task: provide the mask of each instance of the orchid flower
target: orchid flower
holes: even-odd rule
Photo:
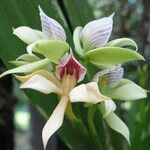
[[[106,100],[110,101],[108,97],[103,95],[99,92],[97,83],[95,82],[91,82],[81,87],[81,91],[80,92],[76,94],[74,93],[76,89],[75,85],[83,79],[86,73],[86,68],[83,67],[75,58],[72,53],[66,57],[62,59],[61,63],[56,67],[56,77],[49,72],[44,70],[39,70],[29,75],[25,76],[16,76],[16,78],[22,82],[21,86],[22,90],[28,88],[36,90],[45,94],[55,93],[59,95],[60,99],[59,103],[48,120],[44,127],[42,132],[42,136],[44,147],[45,149],[49,139],[54,132],[60,128],[63,123],[64,116],[68,103],[73,102],[84,102],[96,104],[102,101]],[[84,91],[82,90],[84,87]]]
[[[110,36],[113,28],[113,22],[114,12],[112,15],[96,20],[90,22],[86,24],[83,28],[81,27],[77,27],[74,32],[73,37],[76,52],[77,52],[82,59],[91,63],[100,68],[107,68],[112,66],[115,65],[121,64],[129,61],[138,60],[144,60],[143,56],[142,56],[136,52],[138,48],[136,43],[131,39],[127,38],[121,38],[113,40],[108,42]],[[134,47],[136,51],[129,49],[131,48],[124,48],[128,46],[133,47]]]
[[[124,136],[130,145],[130,136],[128,127],[125,124],[114,112],[116,110],[116,106],[112,99],[115,99],[127,101],[131,101],[139,99],[146,98],[147,96],[147,91],[142,88],[133,82],[127,79],[123,79],[123,68],[119,65],[99,72],[93,77],[93,83],[89,85],[90,84],[82,84],[76,87],[70,92],[70,96],[71,102],[80,102],[87,100],[87,103],[91,103],[92,104],[96,103],[96,100],[98,100],[97,95],[98,92],[99,94],[99,91],[107,97],[109,97],[110,98],[104,100],[100,103],[98,105],[100,111],[103,115],[103,117],[108,125],[114,130],[118,132]],[[93,89],[92,84],[96,84],[96,83],[100,86],[94,91],[98,91],[92,96],[95,96],[95,100],[87,98],[88,93],[91,93]]]
[[[28,56],[26,55],[28,57],[30,57],[30,61],[35,55],[32,53],[34,52],[39,53],[47,57],[53,62],[58,63],[60,58],[64,55],[69,48],[69,45],[65,42],[66,40],[66,34],[62,26],[55,20],[46,15],[39,5],[40,17],[41,21],[42,31],[36,30],[26,26],[22,26],[15,29],[13,29],[13,34],[15,35],[28,45],[27,48]],[[14,64],[18,66],[19,65],[23,65],[29,62],[25,61],[24,62],[24,57],[26,57],[23,54],[23,60],[18,60],[11,62]],[[43,48],[44,46],[44,50],[43,52]]]

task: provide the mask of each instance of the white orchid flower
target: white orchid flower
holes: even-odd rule
[[[102,93],[103,94],[111,98],[111,99],[115,99],[119,100],[130,101],[145,98],[147,97],[147,93],[146,90],[145,90],[133,82],[127,79],[124,79],[123,76],[123,69],[120,64],[119,66],[113,66],[112,68],[108,69],[106,69],[97,73],[93,78],[93,81],[99,84],[100,90]],[[127,126],[125,124],[114,112],[115,109],[111,109],[114,108],[115,108],[112,103],[112,101],[110,101],[106,100],[108,101],[103,101],[99,107],[100,110],[107,124],[114,130],[122,134],[127,140],[130,145],[129,133],[129,130]]]
[[[43,70],[39,70],[27,76],[16,76],[16,78],[22,82],[21,88],[24,89],[28,88],[36,90],[45,94],[56,93],[61,96],[60,97],[60,101],[45,125],[42,132],[42,136],[44,147],[46,150],[46,146],[49,139],[54,132],[60,128],[63,123],[64,116],[67,105],[71,102],[83,102],[96,104],[105,100],[107,101],[111,101],[112,105],[112,110],[116,109],[115,108],[115,105],[111,99],[103,95],[99,92],[97,83],[95,82],[91,82],[87,84],[83,84],[76,87],[74,86],[83,79],[86,73],[86,68],[83,67],[74,57],[72,53],[71,54],[64,58],[61,62],[56,68],[56,77],[52,74],[50,72]]]
[[[13,29],[13,34],[14,34],[27,44],[29,45],[40,40],[44,39],[55,40],[59,40],[66,41],[66,34],[62,26],[55,20],[47,16],[44,12],[40,7],[39,5],[40,15],[41,21],[42,31],[36,30],[26,26],[22,26],[15,29]]]
[[[142,56],[136,52],[138,48],[137,44],[132,39],[128,38],[121,38],[113,40],[108,42],[110,36],[113,28],[113,20],[114,12],[112,15],[96,20],[90,22],[86,24],[83,28],[79,26],[75,29],[73,34],[73,38],[75,49],[79,56],[83,58],[86,61],[102,69],[111,67],[114,65],[116,65],[135,60],[144,60],[143,56]],[[136,50],[134,51],[133,49],[132,51],[132,47]]]
[[[36,30],[26,26],[22,26],[15,29],[13,29],[13,34],[14,34],[27,44],[28,44],[27,48],[28,56],[26,54],[26,56],[31,58],[36,57],[33,53],[34,52],[39,53],[50,59],[51,62],[58,63],[60,58],[65,54],[68,49],[69,51],[69,47],[68,43],[64,42],[66,41],[66,34],[62,26],[55,20],[47,16],[44,12],[39,6],[40,15],[41,21],[42,31]],[[20,60],[22,61],[15,60],[17,61],[13,61],[12,63],[18,66],[20,66],[28,63],[29,62]],[[24,59],[24,54],[23,57]]]

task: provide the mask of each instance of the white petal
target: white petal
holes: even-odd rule
[[[28,44],[28,45],[33,43],[39,40],[44,38],[44,36],[42,32],[37,30],[35,30],[29,27],[25,26],[20,26],[22,27],[19,27],[13,30],[13,34],[14,34],[27,44]]]
[[[129,130],[125,123],[114,113],[110,113],[105,119],[105,120],[110,127],[111,128],[116,131],[123,135],[125,137],[129,144],[130,146],[130,135]]]
[[[109,99],[109,98],[105,96],[100,93],[98,88],[97,83],[93,82],[91,82],[87,84],[85,85],[86,84],[82,84],[76,87],[69,93],[71,103],[72,102],[82,102],[91,103],[95,104],[105,100]]]
[[[53,92],[56,93],[57,93],[59,89],[58,90],[57,86],[50,81],[40,75],[36,74],[37,75],[34,75],[28,80],[23,84],[22,84],[20,88],[24,89],[27,88],[36,90],[45,94],[49,94]]]
[[[133,82],[127,79],[122,79],[117,86],[110,88],[112,87],[108,87],[105,91],[105,95],[109,96],[110,97],[115,99],[128,101],[129,100],[135,100],[145,98],[147,97],[147,93],[145,89],[142,88]]]
[[[50,137],[51,137],[53,133],[57,131],[61,126],[63,123],[64,115],[68,100],[66,99],[62,99],[57,106],[48,120],[43,129],[42,134],[42,138],[44,146],[44,149],[46,149],[46,146]]]
[[[42,30],[44,34],[45,34],[47,38],[52,39],[61,40],[66,41],[66,35],[64,30],[62,26],[55,20],[47,16],[40,7],[39,5],[39,7],[41,20]]]
[[[72,102],[87,102],[88,104],[89,100],[88,93],[87,94],[86,85],[84,84],[82,84],[78,86],[72,89],[72,90],[69,94],[71,103]]]
[[[84,50],[87,50],[95,48],[104,46],[107,43],[112,31],[113,23],[113,15],[115,14],[110,15],[112,16],[101,18],[102,19],[92,21],[85,25],[85,26],[82,31],[81,39],[83,44]]]
[[[108,115],[116,110],[116,106],[114,102],[112,101],[114,100],[108,99],[110,100],[106,100],[101,103],[100,107],[104,118],[108,116]]]

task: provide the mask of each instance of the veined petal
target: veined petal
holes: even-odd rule
[[[118,84],[117,86],[113,87],[107,87],[104,92],[104,94],[110,97],[115,99],[128,101],[129,100],[135,100],[145,98],[147,97],[147,93],[145,89],[142,88],[133,82],[127,79],[122,79]]]
[[[42,76],[37,74],[35,75],[34,75],[28,80],[20,86],[20,88],[25,89],[27,88],[36,90],[45,94],[49,94],[55,92],[53,93],[58,93],[59,91],[58,87],[53,83]]]
[[[66,56],[65,54],[65,58],[62,59],[60,64],[56,67],[56,77],[57,75],[58,79],[62,79],[65,74],[69,75],[73,75],[74,74],[77,80],[77,82],[79,82],[83,80],[87,70],[86,69],[85,67],[76,60],[72,52],[70,52],[72,53]]]
[[[44,146],[44,149],[46,149],[46,145],[47,145],[49,139],[52,135],[54,133],[60,128],[63,123],[65,110],[68,102],[68,99],[64,98],[62,99],[61,99],[59,103],[48,120],[43,129],[42,134],[42,138]]]
[[[123,76],[124,71],[122,67],[120,66],[122,65],[118,65],[116,66],[111,67],[113,68],[107,69],[106,69],[97,73],[93,78],[93,81],[97,82],[97,83],[101,85],[99,86],[105,86],[103,85],[109,86],[113,86],[117,85],[122,78]]]
[[[105,116],[105,120],[106,122],[109,126],[109,127],[123,135],[128,142],[130,146],[130,135],[129,130],[125,123],[114,113],[110,113],[109,116],[108,114],[106,118]]]
[[[55,20],[47,16],[40,7],[39,5],[40,14],[42,29],[43,32],[48,39],[57,40],[61,40],[66,41],[66,35],[64,30],[62,26]]]
[[[11,69],[5,72],[0,75],[0,78],[4,76],[9,74],[20,73],[31,73],[37,70],[38,70],[43,67],[49,64],[50,63],[49,59],[45,58],[45,59],[37,61],[32,63],[26,64],[22,66],[16,67],[18,68]]]
[[[60,88],[61,86],[61,82],[51,73],[45,70],[40,70],[36,71],[29,75],[25,76],[21,76],[15,75],[15,76],[20,82],[24,83],[28,81],[32,76],[36,75],[40,75],[50,81],[58,87]]]
[[[14,34],[23,41],[27,44],[28,44],[28,45],[33,43],[39,40],[44,38],[44,36],[42,32],[37,30],[32,29],[32,28],[26,26],[23,26],[19,27],[13,30],[13,34]]]
[[[91,103],[95,104],[101,102],[105,100],[108,100],[109,98],[103,95],[99,92],[98,86],[96,82],[91,82],[87,84],[82,84],[72,89],[70,93],[69,92],[70,101],[73,102],[82,102]]]
[[[112,16],[101,18],[102,19],[92,21],[85,25],[85,26],[82,31],[81,39],[83,44],[83,49],[85,50],[89,50],[94,48],[101,47],[105,45],[107,43],[112,31],[113,23],[113,18],[114,14],[110,15]]]
[[[106,118],[108,115],[116,110],[116,106],[114,102],[112,102],[114,101],[110,99],[108,100],[103,101],[100,105],[100,108],[104,118]]]

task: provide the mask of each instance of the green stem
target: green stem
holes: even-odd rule
[[[74,113],[72,109],[72,107],[70,101],[69,101],[66,111],[66,116],[70,121],[72,125],[78,132],[84,136],[84,137],[89,138],[89,134],[87,129],[83,123],[82,120],[77,118]]]
[[[105,133],[105,137],[104,144],[105,142],[104,146],[104,149],[107,150],[111,150],[112,148],[112,142],[110,136],[110,134],[107,129],[106,125],[103,120],[101,120],[102,124],[102,129],[103,127],[102,131],[104,135]],[[97,109],[98,107],[98,111],[100,115],[101,117],[102,115],[101,109],[99,104],[98,106]]]
[[[102,146],[102,144],[99,138],[96,130],[95,127],[93,118],[96,110],[95,108],[97,107],[91,106],[90,106],[88,110],[87,119],[88,124],[90,131],[92,135],[92,137],[94,141],[96,149],[99,150],[103,149]]]

